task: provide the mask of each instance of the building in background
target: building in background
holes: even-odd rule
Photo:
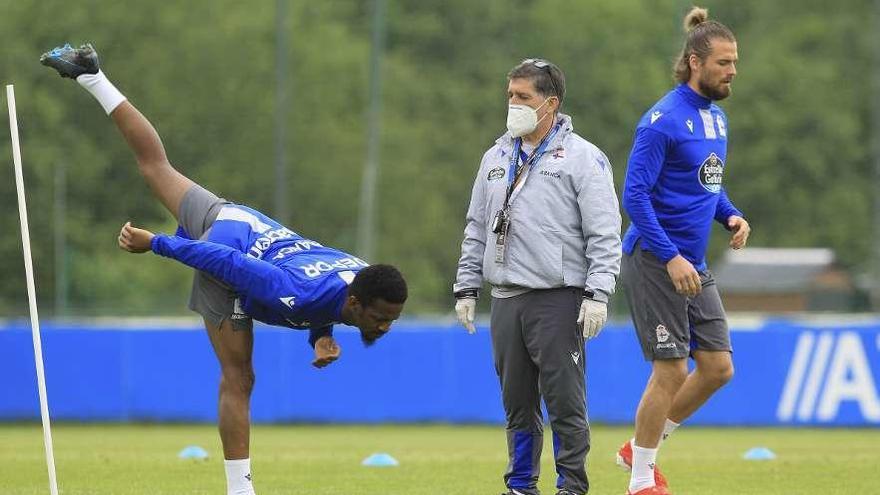
[[[857,291],[852,277],[835,263],[835,255],[831,249],[821,248],[749,248],[739,251],[729,250],[717,266],[716,277],[726,311],[784,312],[813,311],[852,311],[856,303]]]

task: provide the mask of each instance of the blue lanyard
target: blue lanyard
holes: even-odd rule
[[[561,122],[556,124],[549,134],[545,137],[534,151],[531,156],[527,156],[521,151],[522,142],[522,138],[516,138],[510,163],[508,173],[508,188],[505,201],[505,208],[513,191],[514,184],[525,169],[527,164],[530,171],[539,160],[543,154],[547,152],[547,147],[561,127]],[[523,164],[517,171],[519,160],[523,160]]]

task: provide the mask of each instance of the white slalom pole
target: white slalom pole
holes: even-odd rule
[[[21,156],[13,85],[6,86],[15,175],[24,258],[35,359],[45,448],[48,467],[50,491],[51,495],[58,495],[49,413],[45,380],[39,324],[37,309],[34,278],[23,178]]]

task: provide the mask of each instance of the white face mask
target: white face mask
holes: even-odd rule
[[[547,98],[540,106],[534,109],[525,104],[510,104],[507,119],[507,128],[514,138],[522,137],[534,131],[539,123],[537,116],[537,109],[541,108],[551,98]],[[543,120],[549,113],[539,120]]]

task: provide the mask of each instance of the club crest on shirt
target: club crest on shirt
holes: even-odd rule
[[[553,151],[552,157],[557,160],[564,158],[565,158],[565,149],[561,147]]]
[[[698,171],[700,183],[705,189],[713,193],[718,193],[721,188],[724,163],[715,153],[711,153],[702,163]]]
[[[657,341],[661,343],[666,342],[669,338],[670,334],[666,328],[663,324],[659,324],[656,328],[656,333]]]
[[[505,176],[505,170],[501,167],[497,167],[490,170],[487,177],[487,180],[490,181],[502,178]]]

